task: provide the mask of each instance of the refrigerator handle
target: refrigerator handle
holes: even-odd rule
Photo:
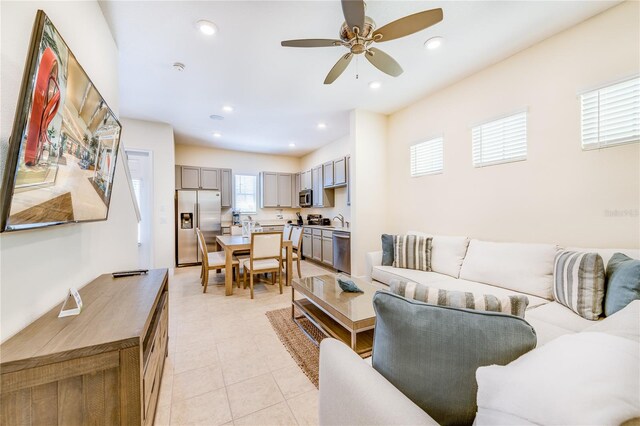
[[[200,227],[200,204],[199,202],[196,204],[197,208],[198,227]]]
[[[193,229],[194,227],[194,233],[196,233],[197,235],[196,229],[199,228],[199,223],[198,212],[198,208],[197,210],[198,204],[196,203],[194,203],[194,218],[193,220],[194,224]]]

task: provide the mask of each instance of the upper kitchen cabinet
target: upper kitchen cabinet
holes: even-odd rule
[[[200,168],[200,189],[207,189],[216,190],[220,189],[220,173],[219,169],[205,168]]]
[[[261,208],[292,207],[292,175],[287,173],[263,172],[260,175],[260,180]]]
[[[312,170],[306,170],[308,171],[301,172],[301,190],[312,190],[313,188],[313,183]]]
[[[231,208],[233,199],[233,181],[231,169],[206,168],[191,166],[184,166],[176,165],[176,189],[197,189],[220,190],[221,196],[221,207],[226,208]]]
[[[292,208],[300,208],[299,201],[299,194],[302,189],[302,173],[297,173],[293,175],[292,190],[292,205],[291,203]]]
[[[233,184],[232,169],[220,169],[221,191],[221,207],[226,208],[232,207],[233,197]]]
[[[312,203],[313,207],[332,207],[334,203],[334,191],[330,189],[324,189],[324,175],[323,171],[324,167],[323,165],[316,167],[312,169],[312,181],[313,185],[312,192]]]
[[[334,174],[333,178],[334,182],[333,181],[334,186],[342,186],[347,185],[347,176],[346,163],[347,157],[341,158],[333,162],[333,168]]]
[[[333,161],[331,161],[324,164],[323,165],[323,184],[324,188],[330,188],[334,186],[334,172]]]
[[[186,189],[200,189],[200,168],[195,167],[181,166],[181,188]]]

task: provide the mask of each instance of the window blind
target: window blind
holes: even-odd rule
[[[257,181],[256,176],[250,175],[235,175],[235,210],[241,213],[255,213],[257,205]]]
[[[475,167],[480,167],[508,162],[525,160],[527,155],[527,112],[521,112],[496,120],[485,123],[472,128],[472,139],[473,163]]]
[[[439,137],[410,146],[410,158],[411,176],[414,177],[430,174],[434,174],[442,172],[443,168],[443,137]]]
[[[581,95],[581,123],[582,147],[588,149],[606,147],[640,140],[640,78],[636,77],[622,82],[585,93]]]

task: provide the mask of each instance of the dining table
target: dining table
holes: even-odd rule
[[[218,235],[216,238],[216,243],[225,254],[225,295],[229,296],[233,294],[233,278],[232,265],[234,253],[239,252],[246,252],[251,250],[251,238],[240,235]],[[286,250],[286,256],[285,285],[290,287],[292,276],[291,272],[292,268],[292,241],[288,240],[283,240],[282,245]]]

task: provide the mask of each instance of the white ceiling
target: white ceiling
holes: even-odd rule
[[[174,128],[177,142],[254,152],[302,155],[349,133],[349,111],[356,107],[387,114],[398,110],[430,93],[576,24],[618,3],[605,1],[367,1],[367,14],[380,26],[406,15],[441,6],[445,15],[443,22],[416,34],[376,46],[394,57],[406,71],[400,77],[394,78],[381,73],[360,56],[333,85],[324,85],[323,80],[333,65],[346,50],[341,47],[302,49],[280,47],[280,40],[304,38],[335,38],[343,20],[340,1],[108,1],[100,3],[114,35],[120,54],[120,112],[122,116],[170,123]],[[219,32],[211,38],[201,34],[194,25],[200,18],[216,22]],[[441,49],[430,51],[423,49],[424,41],[438,34],[446,39]],[[183,62],[187,69],[180,73],[171,68],[174,62]],[[383,82],[378,91],[368,89],[368,83],[374,80]],[[221,109],[224,104],[231,104],[236,110],[228,114]],[[327,129],[321,131],[315,127],[319,121],[327,122]],[[224,115],[224,121],[212,121],[210,114]],[[215,130],[223,134],[218,140],[212,136]],[[292,141],[297,145],[294,149],[287,147]]]

